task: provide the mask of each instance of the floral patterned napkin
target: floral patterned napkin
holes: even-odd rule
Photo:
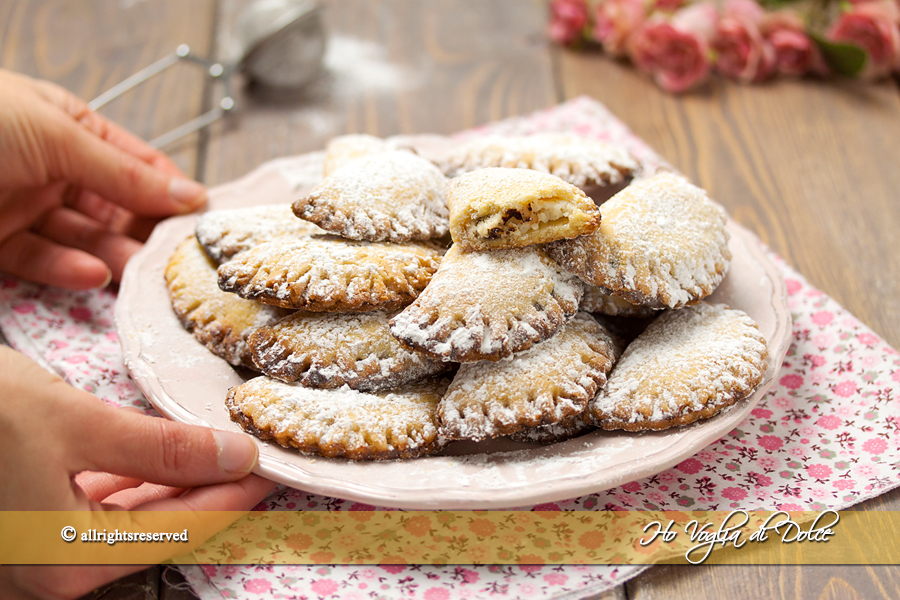
[[[725,437],[667,471],[599,493],[540,506],[552,510],[650,509],[655,510],[729,510],[733,508],[803,510],[842,509],[900,485],[900,403],[891,401],[900,396],[900,354],[824,293],[812,287],[780,258],[769,253],[786,280],[793,323],[793,340],[775,384],[747,419]],[[640,566],[316,566],[227,566],[181,567],[195,591],[204,599],[274,597],[405,598],[433,600],[497,598],[579,598],[619,585],[645,568]],[[135,406],[154,413],[125,370],[112,318],[115,294],[109,290],[74,293],[0,277],[0,327],[13,346],[71,382],[116,406]],[[644,161],[660,163],[661,159],[602,106],[589,98],[580,98],[545,111],[478,128],[461,135],[565,131],[624,144]],[[258,507],[264,510],[369,510],[374,507],[280,487]]]

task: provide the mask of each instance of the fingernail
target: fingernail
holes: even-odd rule
[[[110,283],[112,279],[112,274],[111,270],[107,269],[107,273],[104,281],[99,285],[94,288],[95,289],[103,289],[107,287]]]
[[[249,473],[257,463],[258,453],[257,447],[250,437],[244,434],[215,430],[213,432],[218,448],[218,461],[220,469],[227,473]]]
[[[184,206],[187,210],[192,209],[202,204],[206,199],[206,188],[201,184],[193,180],[182,178],[172,178],[169,184],[169,194],[176,202]]]

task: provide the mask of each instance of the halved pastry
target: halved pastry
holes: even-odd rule
[[[451,181],[447,194],[450,217],[450,232],[454,242],[470,249],[482,250],[518,247],[580,236],[595,230],[600,225],[600,210],[581,190],[557,177],[535,171],[506,168],[489,168],[471,172]]]
[[[273,323],[288,313],[284,310],[249,300],[221,291],[217,284],[216,265],[207,255],[194,237],[190,237],[180,244],[171,257],[165,271],[165,277],[173,309],[184,327],[189,331],[214,354],[223,358],[232,364],[255,368],[247,342],[249,335],[258,327]]]
[[[292,206],[296,216],[311,222],[328,231],[355,240],[403,242],[413,240],[426,240],[443,236],[448,230],[446,199],[447,180],[436,166],[424,159],[404,149],[364,156],[351,161],[334,171],[308,194],[297,199]]]
[[[580,305],[580,310],[612,316],[631,317],[638,317],[642,318],[655,316],[659,311],[649,307],[632,303],[624,299],[609,293],[609,290],[585,283],[585,289]]]
[[[524,351],[497,362],[484,361],[461,365],[438,409],[441,435],[450,439],[466,439],[477,440],[515,433],[525,428],[557,423],[564,419],[581,413],[603,384],[616,359],[616,350],[612,339],[603,327],[588,314],[583,312],[578,314],[553,337]]]
[[[298,382],[307,387],[334,389],[346,385],[353,389],[370,391],[395,388],[445,371],[450,365],[413,350],[407,349],[389,333],[388,320],[394,313],[376,311],[365,313],[295,313],[273,324],[257,329],[248,342],[256,365],[264,374],[286,382]]]
[[[212,210],[197,216],[196,237],[209,256],[219,263],[229,259],[236,254],[259,244],[283,237],[291,237],[296,238],[325,232],[309,222],[297,218],[293,213],[290,204],[276,204],[241,208]]]
[[[526,136],[487,136],[460,143],[439,160],[438,164],[448,177],[455,177],[474,170],[489,167],[504,167],[536,170],[551,174],[579,187],[616,185],[630,180],[639,168],[639,163],[625,150],[606,143],[569,134],[549,133]]]
[[[578,278],[564,271],[539,248],[533,247],[486,252],[468,251],[455,244],[448,251],[428,286],[415,302],[391,320],[391,333],[406,345],[446,361],[473,362],[486,359],[495,361],[527,348],[551,336],[576,312],[582,293],[582,285]]]
[[[282,382],[262,376],[230,389],[225,403],[231,418],[247,431],[265,440],[272,440],[284,447],[298,449],[303,453],[357,460],[381,460],[397,458],[411,458],[435,452],[444,444],[438,436],[436,407],[447,385],[446,380],[427,380],[388,392],[366,393],[344,388],[333,390],[321,390]]]
[[[694,303],[712,293],[726,274],[731,258],[725,211],[709,199],[705,192],[678,175],[663,172],[646,180],[634,183],[601,206],[602,220],[600,227],[593,233],[576,239],[554,242],[547,247],[548,253],[565,268],[590,284],[609,289],[612,293],[633,303],[656,308],[675,308]]]
[[[310,236],[302,239],[283,239],[261,244],[241,253],[219,267],[218,278],[220,288],[245,298],[283,307],[320,312],[357,312],[400,309],[413,301],[428,283],[440,264],[442,250],[435,245],[423,243],[390,244],[357,242],[331,236]]]
[[[767,345],[756,324],[746,313],[720,304],[701,303],[675,311],[667,311],[648,326],[642,334],[629,345],[610,375],[606,386],[589,405],[588,411],[593,421],[602,429],[622,429],[632,431],[665,429],[713,416],[721,410],[750,395],[762,380],[767,368]]]
[[[333,138],[326,146],[323,169],[323,176],[327,177],[336,170],[354,159],[391,150],[392,146],[386,140],[367,134],[349,134]]]

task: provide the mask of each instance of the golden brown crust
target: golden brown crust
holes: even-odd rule
[[[606,289],[585,283],[585,290],[580,305],[580,310],[612,316],[645,318],[657,315],[659,311],[649,307],[632,303],[624,299],[609,293]]]
[[[448,216],[446,204],[447,179],[432,163],[408,151],[395,150],[366,156],[351,161],[334,171],[308,194],[297,199],[292,206],[295,215],[337,235],[354,240],[404,242],[412,240],[426,240],[443,236],[448,232]]]
[[[615,346],[609,334],[588,313],[579,313],[552,338],[498,362],[485,361],[461,365],[438,409],[442,435],[450,439],[467,439],[478,440],[515,433],[525,428],[553,424],[582,412],[599,388],[603,386],[616,358]]]
[[[629,431],[656,430],[687,424],[711,416],[751,394],[762,380],[767,368],[767,350],[765,338],[761,335],[755,322],[746,313],[720,305],[702,303],[675,311],[668,311],[655,320],[641,335],[630,344],[610,375],[606,386],[587,408],[594,422],[603,429],[624,429]]]
[[[594,233],[574,239],[555,242],[547,246],[547,251],[555,260],[590,284],[609,289],[612,293],[633,303],[656,308],[677,308],[697,302],[714,291],[725,275],[731,258],[724,210],[709,199],[704,191],[690,184],[681,177],[670,173],[663,173],[632,185],[601,206],[602,220],[600,227]]]
[[[394,310],[409,305],[426,286],[440,263],[442,250],[434,245],[414,242],[398,244],[356,242],[332,236],[311,236],[297,240],[279,240],[259,245],[244,252],[219,267],[219,288],[249,299],[255,299],[268,304],[314,312],[363,312],[373,310]]]
[[[218,263],[224,262],[238,253],[265,242],[280,238],[300,238],[308,235],[324,233],[319,227],[295,217],[289,204],[278,204],[243,208],[212,210],[197,216],[196,237],[209,256]]]
[[[450,365],[404,347],[389,333],[388,320],[394,313],[376,311],[365,313],[296,313],[255,331],[248,341],[256,365],[266,375],[287,382],[297,382],[308,387],[335,389],[346,385],[355,390],[374,391],[396,388],[445,371]]]
[[[229,390],[225,405],[232,419],[249,432],[265,440],[271,440],[286,448],[296,448],[303,453],[354,460],[383,460],[397,458],[411,458],[433,453],[444,444],[438,436],[435,409],[446,387],[446,380],[430,380],[389,392],[365,393],[344,388],[336,390],[320,390],[282,382],[266,377],[257,377]]]
[[[565,272],[537,247],[480,252],[467,251],[455,244],[446,254],[439,269],[428,286],[415,302],[391,320],[391,333],[406,345],[446,361],[465,362],[500,359],[527,348],[553,335],[576,311],[582,292],[582,285],[576,277]]]
[[[547,445],[561,442],[581,435],[597,428],[583,418],[584,412],[575,415],[571,416],[553,424],[523,429],[523,430],[510,435],[509,438],[514,441],[528,443],[535,443]]]
[[[216,265],[205,253],[195,238],[191,237],[180,244],[171,257],[165,271],[165,277],[173,309],[184,327],[189,331],[214,354],[235,365],[241,365],[255,369],[246,340],[256,328],[269,324],[286,315],[287,311],[248,300],[221,291],[217,284]]]
[[[447,195],[450,217],[450,231],[454,242],[468,249],[482,250],[518,247],[572,238],[592,232],[600,225],[600,210],[580,189],[555,176],[530,170],[506,168],[488,168],[471,172],[451,181]]]

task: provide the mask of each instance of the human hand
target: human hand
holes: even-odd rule
[[[111,280],[118,281],[128,258],[138,250],[159,218],[193,210],[207,200],[204,186],[186,178],[164,154],[90,110],[87,104],[59,86],[0,69],[0,193],[0,271],[37,282],[78,290],[105,286]]]
[[[242,511],[251,509],[272,490],[274,483],[249,473],[257,461],[257,448],[248,435],[182,424],[110,407],[96,397],[76,389],[13,350],[0,345],[0,462],[3,466],[3,484],[0,488],[0,510],[64,510]],[[105,565],[101,566],[7,566],[0,568],[0,586],[6,599],[76,598],[100,585],[146,567],[130,565]]]

